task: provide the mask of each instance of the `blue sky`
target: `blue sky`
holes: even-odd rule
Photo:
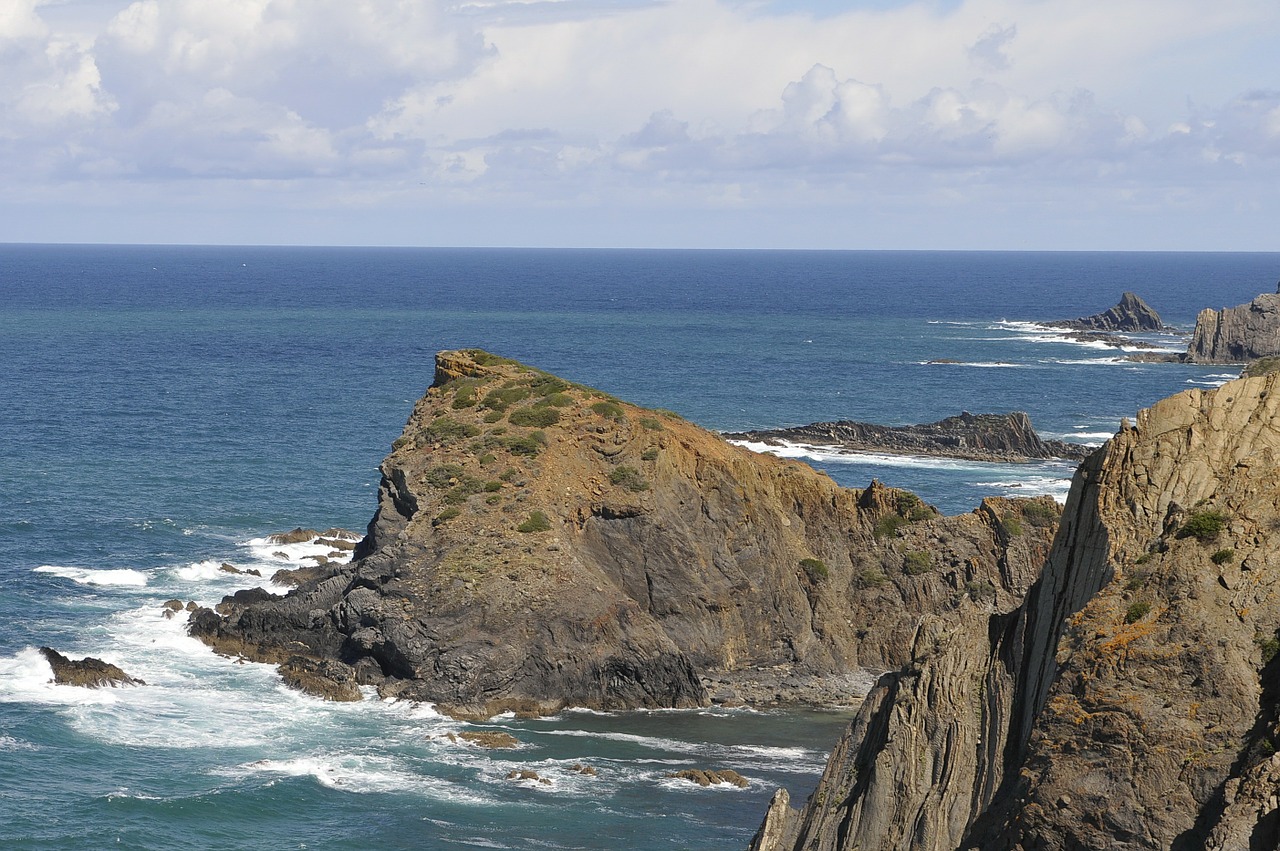
[[[0,242],[66,242],[1146,250],[1275,250],[1280,213],[1280,8],[1274,0],[731,0],[459,0],[0,0]]]

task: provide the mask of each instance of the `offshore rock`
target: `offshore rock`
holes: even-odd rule
[[[1259,358],[1280,355],[1280,290],[1277,294],[1261,294],[1247,304],[1216,310],[1209,308],[1199,313],[1186,359],[1198,363],[1245,363]]]
[[[1165,327],[1158,313],[1132,292],[1125,292],[1117,305],[1101,313],[1076,319],[1053,321],[1046,325],[1084,331],[1131,333],[1136,332],[1154,332],[1163,330]]]
[[[725,434],[726,439],[777,445],[785,442],[836,447],[847,451],[880,452],[960,458],[970,460],[1023,462],[1034,459],[1061,458],[1080,461],[1091,452],[1092,448],[1060,441],[1042,439],[1034,429],[1027,414],[1019,411],[1006,414],[973,414],[966,412],[933,423],[894,427],[851,421],[816,423],[797,427]]]
[[[351,565],[331,566],[282,598],[243,594],[192,614],[188,630],[221,652],[279,664],[295,656],[343,662],[360,685],[376,685],[383,696],[429,701],[455,717],[473,720],[506,711],[543,715],[571,705],[602,709],[706,705],[710,699],[703,677],[730,701],[786,702],[796,695],[835,693],[846,703],[862,696],[854,685],[866,673],[906,664],[921,612],[968,608],[1010,609],[1042,566],[1059,510],[1052,500],[988,500],[974,513],[945,518],[911,494],[874,483],[865,490],[843,489],[808,465],[750,452],[669,413],[635,407],[600,392],[476,349],[438,354],[435,382],[417,405],[383,465],[378,509]]]
[[[48,647],[39,647],[40,652],[47,660],[53,670],[55,683],[92,688],[145,685],[143,680],[130,676],[117,666],[91,656],[80,660],[73,660]]]
[[[753,847],[754,851],[885,849],[1179,849],[1269,849],[1280,847],[1280,759],[1280,555],[1280,374],[1234,381],[1212,392],[1192,390],[1158,402],[1089,459],[1077,472],[1048,565],[1020,606],[923,619],[912,664],[882,677],[833,753],[819,787],[801,812],[774,803]]]

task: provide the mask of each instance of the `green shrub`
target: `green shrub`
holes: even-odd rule
[[[906,519],[897,515],[887,515],[879,520],[873,528],[873,537],[877,539],[895,537],[902,526],[906,524]]]
[[[459,422],[446,416],[440,416],[424,429],[425,434],[432,439],[442,443],[448,443],[457,439],[474,437],[479,434],[479,429],[469,424]]]
[[[1010,537],[1017,537],[1022,535],[1024,531],[1022,524],[1018,517],[1011,514],[1006,514],[1001,519],[1002,524]]]
[[[483,418],[484,422],[489,423],[495,423],[501,420],[503,415],[503,410],[497,409],[486,412]]]
[[[897,513],[909,522],[916,522],[932,518],[936,513],[916,495],[908,492],[900,492],[897,496],[895,501]]]
[[[649,484],[644,478],[640,471],[630,466],[620,465],[610,472],[609,479],[612,484],[633,492],[641,492],[649,489]]]
[[[531,456],[535,456],[541,451],[541,444],[531,436],[526,437],[522,436],[511,436],[503,439],[503,444],[508,451],[516,455]]]
[[[539,444],[546,446],[547,444],[547,438],[545,433],[539,429],[530,433],[529,437]]]
[[[489,505],[495,505],[499,504],[502,500],[502,496],[499,494],[491,494],[485,498],[485,502]]]
[[[653,412],[665,418],[673,420],[682,420],[681,415],[671,410],[665,409],[653,409]]]
[[[454,487],[449,490],[445,495],[444,500],[447,504],[458,505],[466,501],[469,496],[482,491],[484,485],[478,480],[470,477],[466,477]]]
[[[1124,586],[1125,590],[1130,592],[1138,590],[1145,587],[1149,575],[1147,570],[1137,569],[1130,572],[1125,581]]]
[[[499,477],[500,480],[505,482],[512,483],[519,477],[519,471],[514,468],[507,468]]]
[[[971,598],[977,602],[993,602],[997,595],[996,588],[993,583],[988,580],[982,580],[980,581],[970,581],[966,583],[966,592]]]
[[[545,514],[542,511],[536,510],[532,512],[527,520],[517,526],[517,531],[523,533],[530,533],[546,531],[551,528],[551,523]]]
[[[883,585],[888,580],[883,572],[875,568],[869,567],[859,572],[857,579],[859,586],[866,588],[878,587]]]
[[[462,352],[472,359],[477,364],[484,366],[515,364],[518,363],[511,359],[498,356],[481,349],[467,349]]]
[[[532,395],[545,396],[560,393],[572,387],[569,383],[553,375],[546,373],[541,373],[527,384]]]
[[[820,559],[810,557],[800,560],[799,564],[810,581],[815,584],[819,583],[827,579],[829,575],[829,570],[826,564]]]
[[[1276,656],[1280,651],[1280,638],[1273,636],[1267,637],[1259,637],[1255,640],[1258,645],[1261,652],[1261,656],[1263,664],[1269,664]]]
[[[457,506],[450,506],[439,513],[432,521],[432,526],[437,526],[455,518],[460,515],[461,511]]]
[[[496,460],[496,456],[491,453],[485,453],[480,456],[478,460],[479,464],[483,466],[490,464]]]
[[[482,402],[482,406],[502,412],[512,405],[529,397],[530,393],[528,387],[516,385],[505,385],[488,392]]]
[[[1150,613],[1152,606],[1150,602],[1142,600],[1131,604],[1126,611],[1124,622],[1127,624],[1132,624],[1143,618]]]
[[[920,575],[926,573],[932,569],[933,565],[933,560],[929,553],[917,551],[910,551],[904,555],[903,568],[904,572],[910,575]]]
[[[1235,555],[1234,549],[1224,548],[1214,552],[1211,557],[1211,561],[1215,564],[1222,565],[1233,560]]]
[[[1201,510],[1192,513],[1176,534],[1176,538],[1184,538],[1193,537],[1202,543],[1207,543],[1216,539],[1226,526],[1227,518],[1223,513],[1215,510]]]
[[[1059,509],[1043,501],[1032,501],[1022,504],[1021,513],[1033,526],[1046,527],[1055,524],[1059,518]]]
[[[411,443],[412,439],[405,436],[401,436],[393,441],[392,446],[393,451],[398,451]]]
[[[591,409],[597,414],[603,417],[616,420],[623,420],[625,417],[623,410],[617,403],[610,401],[599,401],[591,404]]]
[[[423,477],[425,482],[432,487],[439,488],[449,487],[455,480],[465,476],[465,469],[459,464],[449,463],[435,466],[426,471]]]
[[[642,461],[653,461],[657,459],[659,455],[659,451],[657,447],[648,447],[640,456]]]
[[[502,483],[499,481],[488,481],[484,484],[483,488],[485,492],[493,493],[502,490]]]
[[[575,403],[573,397],[564,392],[553,392],[542,399],[536,404],[562,408],[571,406]]]
[[[477,395],[480,382],[475,379],[463,379],[451,382],[449,386],[456,387],[455,395],[451,407],[455,409],[463,409],[476,406],[479,400]]]
[[[507,418],[510,423],[517,426],[541,428],[553,425],[560,421],[560,414],[554,407],[534,406],[517,409],[511,412]]]
[[[659,431],[664,429],[663,424],[658,420],[652,417],[642,417],[638,419],[639,424],[644,428],[650,430]]]

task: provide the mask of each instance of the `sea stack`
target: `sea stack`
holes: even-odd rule
[[[432,702],[457,718],[487,717],[500,712],[552,713],[566,706],[615,709],[732,703],[855,703],[877,672],[909,662],[921,613],[952,610],[1005,611],[1015,606],[1042,566],[1060,510],[1051,499],[987,500],[973,513],[945,518],[911,494],[874,483],[864,490],[844,489],[804,463],[750,452],[669,412],[636,407],[607,394],[478,349],[439,353],[434,378],[384,462],[377,511],[350,565],[328,564],[286,596],[244,595],[192,614],[189,630],[219,651],[284,665],[291,683],[301,669],[312,694],[350,696],[349,684],[376,686],[383,696]]]
[[[1280,480],[1280,373],[1233,381],[1214,391],[1189,390],[1155,404],[1080,466],[1045,570],[1015,610],[925,617],[912,663],[881,678],[833,754],[818,788],[800,812],[779,794],[752,846],[755,851],[910,849],[965,851],[969,849],[1168,848],[1247,849],[1280,847],[1280,753],[1280,516],[1275,483]]]
[[[1130,333],[1153,332],[1160,331],[1165,327],[1158,313],[1133,292],[1124,292],[1118,304],[1103,312],[1095,315],[1068,320],[1062,320],[1046,323],[1052,326],[1082,331]]]

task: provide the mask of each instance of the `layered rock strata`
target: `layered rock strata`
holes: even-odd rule
[[[142,680],[131,676],[115,665],[94,657],[88,657],[78,660],[71,659],[49,647],[40,647],[39,650],[48,662],[53,672],[55,683],[92,688],[128,686],[139,686],[147,684]]]
[[[1024,411],[1005,414],[975,414],[964,412],[933,423],[894,427],[853,421],[825,422],[788,428],[725,434],[726,439],[770,444],[795,443],[838,448],[845,451],[925,455],[984,461],[1013,462],[1054,458],[1081,460],[1091,452],[1090,448],[1061,441],[1042,439],[1032,426],[1029,416]]]
[[[776,796],[752,849],[863,849],[1259,849],[1280,847],[1280,758],[1280,486],[1280,375],[1231,382],[1214,392],[1190,390],[1150,407],[1079,469],[1047,567],[1020,605],[988,614],[961,609],[953,616],[926,618],[918,633],[911,664],[881,678],[832,756],[819,788],[800,812]]]
[[[1260,295],[1247,304],[1216,310],[1209,308],[1200,311],[1186,357],[1188,361],[1198,363],[1245,363],[1259,358],[1280,355],[1280,287],[1277,293]]]
[[[1101,313],[1076,319],[1055,321],[1046,324],[1055,327],[1067,328],[1080,331],[1129,333],[1158,332],[1165,328],[1159,314],[1134,293],[1124,292],[1118,304]]]
[[[568,705],[610,709],[789,699],[789,695],[843,692],[867,668],[881,670],[906,663],[922,611],[1009,610],[1040,571],[1059,512],[1052,500],[988,500],[974,513],[945,518],[910,494],[878,485],[850,491],[804,464],[749,452],[668,412],[643,409],[512,361],[470,350],[439,354],[434,384],[417,406],[383,466],[378,509],[351,565],[330,565],[283,598],[258,590],[239,593],[191,616],[190,631],[222,652],[280,664],[315,693],[322,674],[349,696],[348,683],[377,686],[382,695],[434,702],[458,717],[480,717],[503,711],[552,712]]]

